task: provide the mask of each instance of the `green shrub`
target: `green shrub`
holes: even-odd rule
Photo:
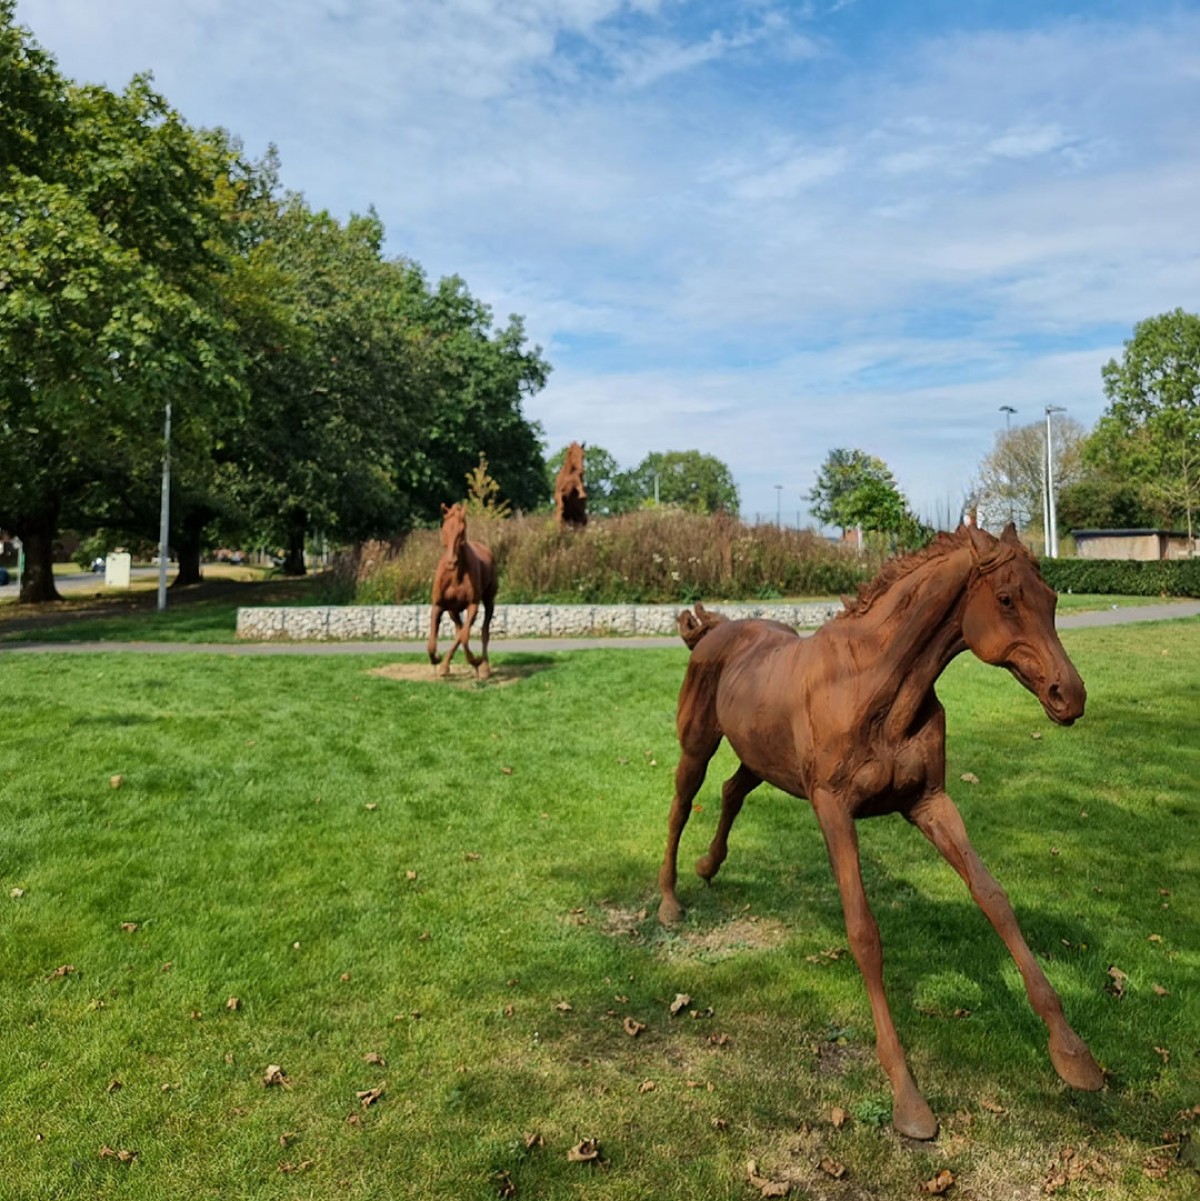
[[[652,603],[850,593],[878,569],[880,559],[834,545],[813,533],[766,526],[750,527],[726,515],[693,514],[671,509],[660,509],[592,520],[584,530],[564,530],[544,515],[526,516],[505,520],[471,517],[467,537],[491,547],[500,571],[499,600],[503,603]],[[440,547],[438,530],[413,531],[401,544],[368,543],[337,565],[338,591],[361,604],[427,602]]]
[[[1042,559],[1040,563],[1041,572],[1047,583],[1059,592],[1148,596],[1200,596],[1200,559],[1155,561],[1086,559]]]

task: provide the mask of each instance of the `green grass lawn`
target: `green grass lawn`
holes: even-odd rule
[[[943,1167],[957,1178],[955,1196],[1010,1201],[1074,1171],[1063,1196],[1193,1198],[1198,1175],[1174,1160],[1176,1136],[1198,1124],[1176,1115],[1200,1103],[1200,960],[1194,916],[1199,912],[1200,620],[1067,633],[1063,639],[1089,686],[1088,715],[1071,730],[1055,728],[1011,677],[960,657],[940,687],[949,714],[951,790],[1077,1027],[1111,1077],[1102,1094],[1074,1094],[1056,1079],[1014,966],[958,879],[902,820],[882,819],[860,826],[865,881],[883,932],[891,1003],[916,1076],[943,1124],[936,1144],[904,1144],[886,1126],[890,1102],[820,836],[807,804],[760,788],[734,830],[730,860],[712,887],[681,877],[686,924],[669,934],[652,917],[676,749],[672,715],[687,652],[613,650],[494,658],[518,677],[501,686],[398,681],[368,674],[394,656],[240,659],[218,654],[0,656],[0,1041],[0,1195],[6,1198],[489,1198],[511,1187],[524,1198],[747,1198],[746,1162],[811,1198],[906,1197]],[[680,862],[689,864],[708,842],[731,757],[722,749],[699,798]],[[568,1161],[581,1139],[599,1140],[600,1162]],[[1125,974],[1123,998],[1107,990],[1110,964]],[[270,1065],[282,1067],[285,1084],[263,1085]],[[679,992],[693,999],[677,1017],[669,1009]]]

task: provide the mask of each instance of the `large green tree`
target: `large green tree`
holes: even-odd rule
[[[882,536],[890,547],[913,548],[926,541],[930,533],[913,514],[891,471],[883,460],[858,449],[836,448],[829,452],[807,497],[811,512],[822,523],[837,526],[843,530],[857,528]]]
[[[1109,403],[1088,446],[1086,455],[1091,463],[1136,484],[1143,504],[1164,524],[1182,522],[1194,551],[1196,517],[1200,504],[1200,317],[1179,308],[1137,323],[1119,361],[1113,358],[1102,369],[1104,391]]]
[[[675,505],[692,512],[726,512],[737,515],[740,504],[739,492],[731,470],[720,458],[694,450],[651,452],[633,469],[616,480],[613,489],[615,506],[622,511],[642,506],[656,499],[663,505]]]
[[[191,129],[143,77],[118,94],[101,87],[78,87],[60,78],[52,61],[13,20],[13,5],[0,0],[0,81],[17,81],[0,114],[5,159],[0,160],[0,525],[21,537],[27,552],[22,601],[54,600],[53,543],[63,520],[78,520],[95,496],[118,492],[160,458],[162,413],[168,400],[179,407],[179,443],[204,438],[209,414],[238,395],[239,352],[221,302],[220,279],[228,266],[228,231],[215,193],[226,167],[221,144]]]

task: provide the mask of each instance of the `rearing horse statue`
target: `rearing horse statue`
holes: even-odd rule
[[[465,508],[461,502],[447,507],[443,502],[441,536],[443,552],[435,570],[432,594],[431,624],[427,648],[430,660],[440,676],[448,676],[452,659],[460,644],[470,665],[479,679],[489,679],[491,672],[488,656],[488,646],[498,580],[492,551],[483,543],[467,541]],[[442,613],[449,614],[458,634],[443,660],[437,650],[438,628]],[[481,603],[484,610],[480,658],[473,655],[468,644],[471,628]]]
[[[849,941],[869,994],[880,1062],[893,1088],[895,1130],[919,1140],[935,1137],[938,1123],[911,1076],[884,994],[880,933],[862,886],[855,819],[898,812],[915,825],[963,878],[975,900],[1009,949],[1022,975],[1030,1002],[1049,1030],[1049,1055],[1059,1076],[1075,1089],[1098,1090],[1105,1080],[1088,1047],[1065,1020],[1061,1001],[1023,938],[1008,898],[976,854],[945,784],[945,715],[933,686],[949,662],[967,648],[984,663],[1007,668],[1040,702],[1050,720],[1067,727],[1084,713],[1086,689],[1054,630],[1055,597],[1010,524],[998,539],[970,524],[941,536],[928,549],[890,563],[843,613],[807,640],[779,622],[723,619],[702,609],[680,613],[680,632],[692,651],[678,704],[677,727],[681,748],[660,883],[660,920],[670,925],[683,917],[675,889],[678,842],[712,756],[725,736],[741,763],[724,785],[718,830],[695,870],[710,881],[726,857],[729,832],[746,796],[764,780],[811,803],[822,831],[842,901]]]
[[[554,491],[556,519],[560,527],[566,525],[582,528],[587,525],[587,494],[584,476],[584,446],[578,442],[572,442],[567,449],[562,466],[557,474]]]

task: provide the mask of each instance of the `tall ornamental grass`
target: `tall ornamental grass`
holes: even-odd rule
[[[553,520],[539,514],[503,520],[478,516],[469,519],[468,537],[491,547],[500,569],[499,601],[510,603],[551,602],[621,603],[688,602],[698,599],[768,599],[789,596],[849,593],[878,569],[879,559],[833,545],[814,533],[767,526],[747,526],[734,517],[659,509],[593,520],[585,530],[560,530]],[[338,596],[364,604],[414,603],[427,600],[440,546],[438,530],[416,531],[399,544],[368,542],[340,562],[336,574]]]

